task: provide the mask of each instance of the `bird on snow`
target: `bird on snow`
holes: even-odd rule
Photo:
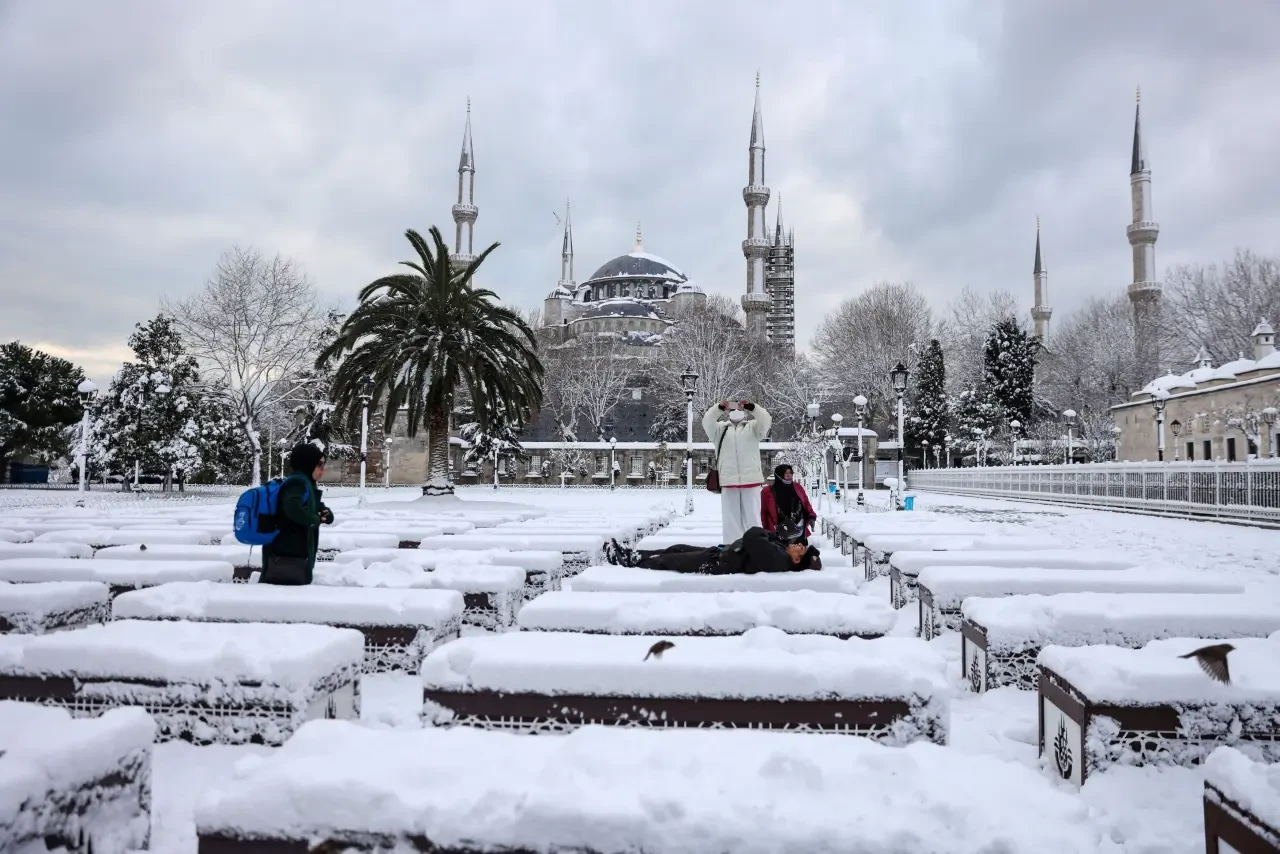
[[[139,551],[143,552],[147,550],[147,546],[144,544],[140,544],[139,547]]]
[[[662,640],[657,642],[651,647],[643,660],[647,661],[651,656],[655,659],[661,659],[664,652],[674,647],[675,644],[666,640]]]
[[[1227,656],[1235,648],[1232,644],[1224,643],[1207,646],[1178,657],[1186,659],[1195,658],[1200,667],[1212,678],[1224,684],[1230,684],[1230,677]]]

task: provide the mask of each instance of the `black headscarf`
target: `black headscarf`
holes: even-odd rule
[[[310,478],[312,477],[315,469],[326,456],[324,451],[313,443],[302,443],[293,448],[289,457],[289,463],[293,472],[303,474]]]
[[[774,471],[774,478],[771,488],[778,512],[777,516],[779,526],[799,521],[803,515],[803,510],[797,493],[793,484],[788,484],[783,481],[784,472],[794,471],[791,465],[782,464],[777,466]]]

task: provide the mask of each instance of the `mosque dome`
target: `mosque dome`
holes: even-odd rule
[[[686,281],[687,277],[677,268],[663,258],[638,250],[634,250],[630,253],[613,258],[595,271],[591,277],[591,281],[618,278],[637,278],[666,280],[677,283]]]

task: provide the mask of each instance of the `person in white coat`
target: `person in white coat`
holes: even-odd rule
[[[741,538],[749,528],[761,526],[761,500],[760,489],[764,481],[760,458],[760,443],[768,434],[772,422],[770,414],[761,406],[745,400],[735,404],[724,401],[708,410],[702,420],[702,426],[713,446],[718,447],[717,466],[721,492],[722,524],[722,542],[731,543]]]

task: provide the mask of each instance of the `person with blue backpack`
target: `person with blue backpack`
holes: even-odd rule
[[[276,480],[245,492],[237,504],[234,521],[235,535],[240,542],[262,546],[263,569],[258,582],[282,585],[305,585],[311,583],[316,559],[319,525],[334,523],[333,512],[323,503],[318,481],[322,478],[326,462],[325,453],[315,444],[303,443],[292,449],[289,460],[292,473],[283,480]]]

